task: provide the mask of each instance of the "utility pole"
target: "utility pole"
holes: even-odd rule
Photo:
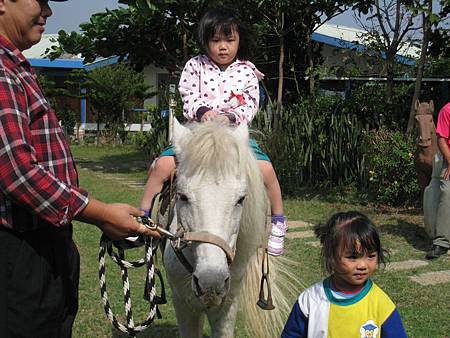
[[[175,94],[176,92],[176,85],[174,84],[169,84],[169,123],[168,138],[169,144],[172,140],[173,130],[173,122],[175,114],[176,104]]]

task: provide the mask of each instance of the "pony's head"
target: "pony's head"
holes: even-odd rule
[[[428,103],[417,100],[415,103],[415,122],[418,128],[419,138],[418,142],[418,146],[423,147],[430,147],[432,144],[432,137],[435,129],[434,124],[433,118],[434,108],[434,104],[432,100]]]
[[[232,263],[221,246],[202,241],[191,244],[184,250],[189,250],[193,270],[192,279],[192,287],[196,296],[205,307],[217,306],[222,303],[230,288],[230,264],[235,266],[247,250],[256,249],[264,237],[265,195],[261,175],[254,156],[248,145],[248,129],[245,123],[236,128],[225,126],[217,121],[193,124],[187,127],[181,125],[175,120],[172,140],[177,158],[177,187],[176,208],[178,223],[185,231],[193,233],[209,234],[224,241],[232,251],[236,251],[236,257]],[[252,232],[247,230],[252,227]],[[261,214],[255,217],[255,213]]]

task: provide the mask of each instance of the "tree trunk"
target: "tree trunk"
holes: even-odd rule
[[[392,56],[388,54],[387,56],[386,65],[386,102],[390,110],[391,107],[394,89],[394,74],[395,76],[394,70],[395,54]]]
[[[315,80],[313,71],[314,69],[313,48],[313,43],[311,35],[313,33],[308,33],[307,36],[307,56],[308,68],[310,73],[309,78],[309,95],[313,95],[315,91]]]
[[[279,40],[280,44],[279,55],[278,71],[279,77],[278,81],[277,98],[276,107],[273,118],[273,128],[275,132],[278,131],[279,125],[279,121],[281,113],[282,107],[283,94],[284,74],[284,61],[285,57],[283,27],[284,29],[284,13],[281,13],[281,26]]]
[[[416,74],[415,87],[410,109],[409,119],[408,121],[406,133],[411,134],[414,128],[415,106],[416,101],[419,99],[420,95],[422,78],[427,55],[428,46],[430,38],[431,32],[431,23],[428,16],[432,13],[432,1],[430,0],[428,2],[428,8],[429,14],[427,15],[424,13],[422,14],[423,18],[423,38],[421,48],[421,52]]]
[[[187,34],[185,31],[182,36],[182,43],[183,53],[184,63],[188,61],[189,54],[188,53],[187,38]]]

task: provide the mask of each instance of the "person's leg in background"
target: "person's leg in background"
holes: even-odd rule
[[[432,259],[437,258],[442,255],[447,253],[450,248],[450,181],[441,178],[439,186],[440,192],[439,203],[437,207],[436,222],[436,227],[435,232],[436,236],[433,240],[433,245],[430,251],[427,252],[426,257],[428,259]],[[444,160],[442,170],[442,172],[447,171],[448,163]]]

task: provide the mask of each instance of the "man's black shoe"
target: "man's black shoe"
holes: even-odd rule
[[[439,257],[442,255],[446,254],[449,249],[438,245],[433,245],[432,249],[429,251],[427,253],[425,257],[427,259],[434,259]]]

